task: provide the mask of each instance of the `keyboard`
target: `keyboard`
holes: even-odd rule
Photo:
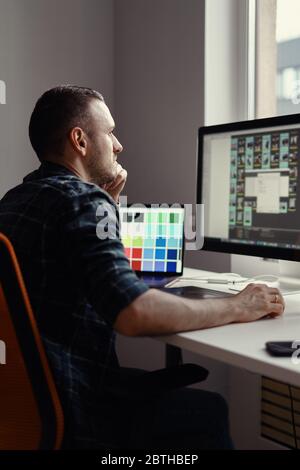
[[[194,299],[201,299],[222,298],[231,297],[236,294],[226,292],[218,291],[211,289],[193,286],[183,286],[181,287],[176,287],[172,288],[164,287],[160,288],[159,290],[179,296]]]

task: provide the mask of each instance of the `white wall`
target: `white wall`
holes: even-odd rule
[[[204,0],[115,0],[115,84],[116,118],[120,125],[118,133],[125,147],[124,162],[129,171],[127,191],[130,198],[148,202],[177,201],[193,202],[195,198],[195,176],[197,128],[203,123],[204,101],[203,97],[204,31]]]
[[[27,133],[29,118],[37,98],[47,89],[61,83],[71,83],[93,87],[101,91],[105,96],[109,105],[113,107],[114,101],[114,59],[113,0],[0,0],[0,80],[5,80],[7,87],[7,104],[0,106],[0,197],[11,187],[20,182],[23,176],[39,164],[30,145]]]

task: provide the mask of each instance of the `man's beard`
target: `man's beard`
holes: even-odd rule
[[[91,157],[90,156],[87,163],[88,167],[89,179],[91,183],[95,184],[100,187],[101,187],[105,184],[111,183],[114,179],[114,176],[111,169],[111,172],[106,171],[101,164],[101,159],[96,157],[98,156],[94,153]]]

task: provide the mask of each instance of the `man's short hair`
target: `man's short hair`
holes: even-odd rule
[[[88,105],[92,99],[98,99],[104,103],[104,97],[98,92],[90,88],[68,85],[61,85],[45,92],[38,100],[32,113],[29,126],[29,135],[32,146],[38,157],[41,161],[46,157],[54,154],[59,155],[63,154],[64,149],[69,131],[73,128],[77,126],[81,127],[85,132],[89,133],[89,127],[90,115]]]

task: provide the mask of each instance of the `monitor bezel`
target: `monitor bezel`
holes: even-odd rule
[[[205,135],[229,132],[246,131],[269,127],[283,126],[295,124],[300,125],[300,114],[293,114],[295,115],[282,116],[222,124],[210,126],[204,126],[198,129],[198,150],[197,173],[197,204],[203,204],[202,193],[202,180],[203,158],[203,143]],[[202,250],[216,252],[245,255],[249,256],[273,259],[278,259],[294,261],[300,261],[300,249],[296,250],[291,248],[271,247],[259,246],[250,244],[225,242],[218,238],[204,237],[204,242]]]

